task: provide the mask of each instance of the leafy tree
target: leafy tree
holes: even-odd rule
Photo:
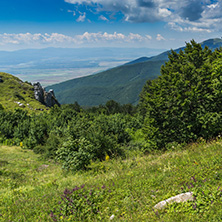
[[[222,129],[221,125],[222,119],[222,104],[221,100],[222,92],[222,50],[217,50],[213,52],[206,47],[202,49],[201,45],[192,40],[191,43],[187,43],[185,50],[178,53],[172,51],[169,55],[169,60],[161,69],[161,76],[155,80],[147,82],[141,94],[140,105],[140,111],[145,117],[145,121],[143,129],[147,139],[153,146],[164,147],[166,144],[174,141],[179,142],[187,142],[195,140],[199,137],[204,137],[207,139],[218,135]]]

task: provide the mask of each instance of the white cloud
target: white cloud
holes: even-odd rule
[[[222,1],[220,0],[180,0],[182,1],[176,0],[117,0],[63,0],[66,2],[72,4],[82,5],[83,4],[89,8],[94,9],[92,10],[96,13],[104,12],[103,13],[113,14],[121,12],[124,20],[128,22],[133,22],[137,23],[163,21],[170,24],[169,25],[173,29],[179,31],[194,32],[211,32],[217,30],[222,30]],[[175,25],[171,25],[173,22]]]
[[[158,41],[165,40],[165,39],[161,34],[157,34],[156,40]]]
[[[68,13],[72,13],[74,17],[76,14],[76,12],[72,10],[67,10]]]
[[[78,35],[75,37],[77,41],[81,42],[82,43],[83,41],[92,42],[110,42],[114,41],[119,42],[136,42],[145,41],[146,39],[146,38],[138,34],[131,33],[128,35],[123,35],[125,34],[115,32],[112,34],[106,32],[102,33],[101,32],[95,33],[90,33],[86,32],[82,35]]]
[[[103,32],[92,33],[86,32],[81,35],[70,36],[58,33],[50,33],[52,34],[46,33],[45,34],[37,33],[33,34],[29,33],[9,34],[5,33],[0,35],[0,45],[18,45],[25,46],[23,45],[30,46],[39,45],[39,46],[43,45],[52,46],[62,46],[67,45],[71,47],[77,46],[82,44],[101,43],[107,44],[112,43],[132,43],[147,42],[153,38],[149,35],[142,36],[142,35],[135,33],[129,33],[127,36],[122,33],[116,33],[118,32],[111,33]]]
[[[182,27],[177,24],[173,22],[169,22],[171,23],[168,23],[169,27],[173,30],[179,31],[182,32],[201,32],[210,33],[213,31],[211,30],[210,29],[206,27],[198,28],[197,26],[193,26],[192,28],[192,26]]]
[[[152,40],[152,37],[150,35],[146,35],[146,37],[148,40]]]
[[[79,22],[84,22],[86,18],[86,13],[84,11],[83,15],[80,15],[76,21]]]
[[[101,15],[100,17],[99,15],[99,19],[105,21],[109,21],[105,16]]]

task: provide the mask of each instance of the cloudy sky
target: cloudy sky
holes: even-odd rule
[[[168,49],[183,46],[185,42],[194,39],[199,42],[208,39],[222,36],[222,0],[0,0],[0,50],[11,50],[27,48],[62,47],[135,47],[159,48]]]

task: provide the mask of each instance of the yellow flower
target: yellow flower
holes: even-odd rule
[[[110,158],[108,155],[106,155],[105,159],[107,162]]]
[[[23,142],[20,142],[20,146],[22,149],[23,145]]]

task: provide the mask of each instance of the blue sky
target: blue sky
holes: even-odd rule
[[[116,0],[0,0],[0,50],[12,50],[30,48],[59,47],[134,47],[161,48],[168,49],[183,46],[185,42],[194,39],[199,42],[208,39],[222,36],[222,0]]]

